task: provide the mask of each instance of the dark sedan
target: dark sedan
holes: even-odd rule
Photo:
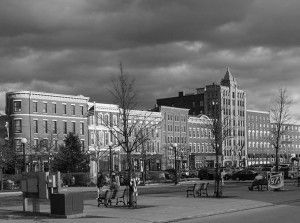
[[[230,177],[234,180],[254,180],[255,177],[258,173],[254,171],[250,170],[240,170],[240,171],[233,173],[232,177]]]

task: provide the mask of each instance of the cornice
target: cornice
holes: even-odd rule
[[[34,100],[34,99],[39,100],[47,100],[69,102],[86,103],[89,101],[89,97],[87,97],[80,95],[78,96],[72,95],[58,94],[41,92],[27,91],[19,91],[17,92],[9,92],[7,93],[8,97],[16,98],[16,99],[20,98],[24,98]]]

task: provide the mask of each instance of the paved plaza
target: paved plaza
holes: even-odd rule
[[[211,196],[207,197],[187,198],[184,190],[187,185],[174,186],[172,185],[165,185],[161,187],[167,190],[169,187],[170,191],[163,191],[163,193],[145,193],[139,196],[138,201],[138,208],[132,209],[120,206],[104,207],[102,206],[98,207],[95,198],[90,197],[95,195],[94,188],[74,188],[68,190],[79,191],[85,190],[88,199],[84,201],[84,215],[86,216],[72,219],[57,219],[49,217],[46,213],[50,212],[50,205],[44,202],[41,206],[41,210],[42,214],[38,216],[26,215],[22,212],[22,208],[21,203],[15,203],[10,207],[8,202],[6,206],[1,205],[0,212],[0,221],[7,222],[105,222],[169,222],[180,222],[185,220],[236,212],[276,206],[276,205],[289,204],[290,201],[300,200],[300,189],[292,185],[286,187],[285,191],[278,192],[268,191],[247,191],[247,183],[235,185],[235,184],[224,186],[225,197],[218,199]],[[212,185],[209,189],[209,194],[212,195],[213,191]],[[159,189],[160,185],[152,186],[153,188]],[[178,190],[173,190],[176,186]],[[88,194],[89,190],[92,193]]]

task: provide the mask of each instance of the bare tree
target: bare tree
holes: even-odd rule
[[[215,154],[216,163],[215,170],[215,182],[214,193],[216,197],[221,197],[222,195],[222,186],[220,182],[221,180],[220,165],[221,167],[222,163],[220,163],[220,157],[222,161],[223,160],[222,145],[224,144],[225,140],[233,138],[232,137],[232,133],[233,129],[230,125],[230,121],[229,116],[225,116],[223,119],[221,116],[221,112],[218,112],[222,109],[217,106],[216,106],[214,110],[209,117],[210,119],[208,122],[207,127],[211,133],[210,135],[209,133],[209,142],[213,149]]]
[[[273,100],[272,105],[271,103],[270,113],[272,125],[273,126],[270,130],[270,135],[269,139],[270,143],[273,147],[275,150],[275,162],[276,172],[278,172],[279,161],[278,160],[278,154],[281,146],[283,135],[287,134],[288,128],[287,130],[287,125],[290,124],[291,119],[290,108],[292,104],[292,100],[291,99],[288,95],[286,89],[279,89],[278,93]]]
[[[104,123],[110,130],[112,137],[116,140],[118,147],[119,145],[126,154],[127,172],[127,185],[129,186],[133,171],[132,158],[132,153],[142,146],[146,142],[151,138],[151,133],[150,129],[156,128],[159,124],[159,120],[154,117],[152,112],[147,111],[147,112],[138,110],[137,95],[135,87],[135,80],[128,75],[124,73],[122,64],[120,64],[120,75],[116,79],[112,81],[112,86],[109,90],[114,99],[114,103],[118,105],[119,109],[119,125],[114,125],[110,123]],[[133,188],[129,187],[129,205],[132,206],[133,204]]]
[[[48,165],[49,172],[53,171],[52,170],[52,160],[54,156],[58,151],[58,141],[63,139],[62,137],[62,133],[58,131],[57,126],[52,128],[51,130],[49,124],[45,125],[46,124],[42,124],[43,128],[45,132],[45,137],[39,137],[36,139],[31,140],[28,145],[29,147],[28,152],[32,159],[31,161],[32,163],[34,158],[37,162],[39,171],[43,171],[43,164],[42,166],[43,161],[47,161]],[[35,143],[34,140],[38,140]]]

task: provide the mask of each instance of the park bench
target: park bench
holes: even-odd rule
[[[188,198],[190,196],[188,195],[193,195],[195,198],[197,193],[198,195],[199,191],[199,187],[196,182],[194,185],[190,186],[189,185],[186,191],[187,195]]]
[[[268,180],[266,178],[262,178],[264,179],[259,180],[252,185],[252,187],[249,187],[249,190],[252,190],[257,189],[258,191],[261,190],[265,189],[268,190]]]
[[[199,190],[199,196],[203,195],[202,194],[202,193],[207,196],[208,196],[208,192],[207,191],[209,183],[207,182],[203,183],[201,183]]]
[[[126,205],[125,201],[126,189],[125,187],[124,189],[120,189],[117,191],[108,190],[102,193],[101,192],[99,193],[98,202],[98,207],[102,204],[107,207],[109,204],[111,207],[112,203],[112,200],[114,200],[116,201],[115,205],[118,205],[119,203],[123,203],[123,205]]]

